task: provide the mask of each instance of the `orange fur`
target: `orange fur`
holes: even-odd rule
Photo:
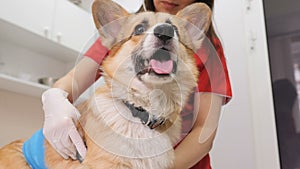
[[[17,140],[5,146],[0,149],[0,169],[8,169],[13,168],[26,169],[30,169],[30,168],[24,158],[24,156],[22,152],[22,148],[24,141],[25,140]]]

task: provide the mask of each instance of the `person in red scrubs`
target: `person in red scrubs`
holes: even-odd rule
[[[221,43],[214,31],[212,23],[207,33],[207,37],[204,41],[202,47],[198,50],[194,56],[200,73],[197,88],[184,108],[181,114],[183,121],[182,140],[174,147],[175,153],[175,161],[172,169],[183,169],[187,168],[198,169],[211,169],[209,153],[212,147],[213,141],[215,137],[222,106],[228,102],[232,96],[231,87],[226,62]],[[45,137],[56,150],[66,159],[70,157],[76,160],[76,151],[84,158],[86,153],[86,149],[82,140],[74,124],[78,121],[80,114],[72,104],[78,97],[82,93],[100,77],[99,66],[108,54],[109,50],[104,47],[101,43],[101,39],[98,39],[89,49],[85,54],[82,60],[68,73],[57,81],[52,88],[44,92],[42,96],[43,107],[45,116],[43,131]],[[213,10],[214,0],[145,0],[143,6],[140,11],[146,11],[163,12],[171,14],[175,14],[186,6],[196,2],[206,3]]]

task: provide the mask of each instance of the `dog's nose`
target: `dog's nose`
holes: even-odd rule
[[[174,27],[173,29],[172,25],[168,24],[164,24],[157,26],[154,30],[154,35],[158,38],[164,42],[166,42],[172,38],[174,37]]]

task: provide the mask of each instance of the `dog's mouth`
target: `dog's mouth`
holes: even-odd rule
[[[176,61],[172,60],[170,51],[165,48],[161,48],[154,52],[150,59],[145,62],[148,62],[147,67],[145,64],[145,67],[138,72],[139,77],[140,76],[148,73],[149,75],[161,77],[166,77],[171,75],[172,74],[176,73],[177,65]]]

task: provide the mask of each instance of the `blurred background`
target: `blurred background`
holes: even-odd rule
[[[277,0],[225,0],[215,0],[215,5],[213,21],[224,48],[233,90],[233,98],[230,103],[224,106],[216,139],[211,154],[213,169],[299,169],[300,125],[299,101],[300,83],[300,1],[296,0],[281,1]],[[42,126],[43,116],[41,101],[41,94],[52,84],[53,80],[60,77],[73,67],[76,62],[89,47],[98,37],[90,11],[91,0],[29,0],[25,1],[13,0],[0,0],[0,7],[0,147],[18,138],[27,138]],[[138,10],[143,0],[115,0],[130,12],[134,12]]]
[[[300,85],[300,23],[298,22],[300,18],[300,2],[296,0],[281,1],[277,0],[264,0],[267,38],[268,44],[271,76],[272,82],[274,103],[277,132],[278,143],[281,166],[282,169],[300,169],[300,115],[299,111]]]

